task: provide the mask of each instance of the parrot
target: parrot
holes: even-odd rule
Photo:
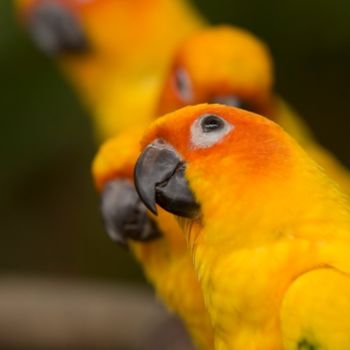
[[[260,115],[237,108],[218,104],[202,104],[183,108],[156,120],[147,130],[142,140],[142,152],[135,165],[135,185],[141,199],[153,214],[157,214],[160,207],[173,214],[178,221],[192,257],[195,270],[201,285],[206,306],[213,326],[215,350],[320,350],[324,349],[345,350],[350,349],[350,216],[349,199],[297,142],[276,123]]]
[[[268,48],[262,41],[249,31],[228,25],[219,25],[201,29],[191,34],[181,43],[176,51],[169,70],[165,78],[157,109],[157,115],[162,115],[188,105],[193,105],[201,103],[217,103],[229,105],[245,109],[266,116],[280,125],[298,141],[314,160],[326,169],[328,175],[340,185],[343,191],[350,194],[350,175],[348,170],[327,150],[318,143],[312,132],[303,120],[286,101],[274,92],[274,72],[272,56]]]
[[[174,217],[165,211],[160,210],[157,220],[149,215],[147,209],[140,200],[134,188],[133,181],[133,169],[140,152],[140,144],[134,140],[140,140],[145,128],[132,128],[107,141],[102,145],[93,162],[92,171],[96,187],[101,196],[101,209],[105,226],[110,237],[115,241],[129,248],[142,267],[147,278],[154,287],[161,300],[165,303],[169,310],[175,313],[181,318],[193,341],[194,345],[203,350],[213,350],[213,332],[209,317],[205,307],[201,288],[193,267],[191,256],[188,252],[185,240]]]
[[[271,54],[263,43],[248,31],[226,25],[204,29],[194,33],[179,46],[172,63],[159,102],[158,113],[169,112],[184,105],[207,101],[218,102],[243,108],[262,114],[268,114],[270,118],[279,123],[302,143],[310,145],[308,151],[314,143],[313,149],[318,150],[323,160],[329,159],[327,170],[334,168],[344,175],[344,184],[347,180],[345,170],[314,141],[309,131],[296,114],[278,97],[273,94],[273,71]],[[142,206],[130,184],[133,178],[132,168],[136,160],[142,131],[137,135],[133,132],[127,132],[116,137],[102,146],[94,162],[93,172],[97,188],[101,195],[102,205],[102,213],[107,231],[111,238],[120,243],[132,245],[134,254],[162,300],[184,320],[193,337],[200,348],[213,349],[211,328],[208,321],[200,328],[189,325],[188,316],[192,321],[194,315],[207,318],[207,313],[203,306],[203,296],[197,291],[198,285],[190,259],[187,257],[186,273],[192,273],[191,291],[195,289],[194,297],[191,301],[196,308],[201,304],[201,313],[190,312],[192,306],[188,303],[181,305],[184,291],[180,288],[164,289],[181,275],[180,264],[172,264],[176,257],[183,262],[183,256],[188,255],[185,239],[180,243],[180,238],[174,238],[178,231],[173,219],[163,211],[160,217],[151,220],[144,207],[140,213]],[[134,204],[125,198],[132,195]],[[135,219],[133,208],[140,215]],[[130,219],[134,225],[130,231]],[[166,273],[159,271],[161,265]],[[157,240],[162,240],[162,245],[158,244]],[[139,254],[147,249],[147,254]],[[148,229],[157,226],[161,229]],[[173,259],[166,259],[169,254]]]
[[[35,0],[14,0],[17,16],[40,49],[54,58],[64,74],[70,81],[92,117],[94,129],[99,142],[113,136],[117,133],[134,125],[147,124],[154,114],[154,110],[168,64],[177,45],[190,33],[204,25],[204,21],[186,0]],[[134,115],[134,119],[130,119],[130,115]]]

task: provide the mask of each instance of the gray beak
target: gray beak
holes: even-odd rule
[[[56,1],[47,1],[35,6],[29,16],[27,26],[28,26],[28,30],[32,38],[39,48],[48,55],[71,54],[79,54],[87,52],[89,48],[88,41],[85,36],[84,30],[79,22],[69,10],[58,2]]]
[[[141,201],[131,181],[122,179],[114,180],[107,183],[102,193],[101,200],[101,211],[106,230],[111,239],[123,245],[127,245],[127,240],[130,239],[144,242],[159,238],[161,234],[156,224],[147,214],[147,209]]]
[[[193,218],[197,216],[200,208],[193,194],[185,177],[185,171],[186,167],[180,156],[172,147],[161,140],[156,140],[143,151],[136,164],[134,177],[136,190],[137,190],[141,199],[150,211],[157,215],[156,203],[169,212],[179,216]]]

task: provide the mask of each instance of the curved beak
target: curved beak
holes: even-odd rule
[[[127,240],[130,239],[144,242],[159,238],[161,234],[156,224],[147,214],[147,209],[140,200],[133,185],[129,180],[120,179],[110,181],[106,184],[101,196],[101,211],[106,230],[111,239],[123,245],[127,245]]]
[[[39,48],[47,54],[51,55],[55,55],[67,53],[83,53],[87,52],[89,48],[88,41],[85,35],[84,30],[78,20],[68,8],[56,1],[44,1],[46,2],[41,2],[32,9],[31,10],[27,19],[27,24],[28,30],[32,38]]]
[[[198,215],[200,207],[195,198],[190,188],[185,176],[185,172],[186,166],[177,152],[168,144],[160,140],[156,140],[145,149],[136,163],[134,176],[136,189],[141,199],[150,211],[157,215],[156,203],[166,210],[176,215],[189,218],[193,218]]]

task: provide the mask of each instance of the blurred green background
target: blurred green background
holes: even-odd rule
[[[37,50],[26,35],[16,24],[9,0],[1,0],[0,5],[0,117],[1,143],[0,202],[1,224],[0,266],[2,274],[13,273],[71,277],[117,281],[123,280],[142,281],[142,273],[128,253],[111,242],[105,234],[99,217],[98,199],[94,192],[90,174],[90,162],[96,150],[87,114],[79,104],[76,97],[50,60]],[[278,2],[274,0],[215,0],[197,0],[195,5],[214,23],[227,22],[250,29],[268,43],[275,58],[277,77],[276,88],[305,118],[321,142],[331,150],[346,164],[350,167],[350,155],[349,140],[350,126],[348,109],[350,73],[350,2],[346,0],[321,1],[317,0],[287,0]]]

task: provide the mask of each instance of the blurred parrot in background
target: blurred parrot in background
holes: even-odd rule
[[[255,114],[229,106],[204,104],[184,108],[155,121],[147,132],[143,140],[143,151],[137,162],[135,170],[135,185],[142,200],[153,213],[157,213],[156,203],[177,217],[187,241],[203,291],[206,306],[213,324],[216,350],[284,350],[319,349],[350,350],[350,211],[348,199],[296,142],[274,122]]]
[[[128,245],[143,269],[147,278],[153,285],[158,295],[170,310],[178,314],[183,321],[196,346],[200,349],[207,350],[213,349],[213,333],[208,314],[205,308],[201,289],[193,267],[192,259],[187,249],[185,240],[175,219],[169,213],[160,210],[159,215],[156,221],[150,217],[145,206],[141,202],[133,186],[133,169],[140,152],[140,145],[136,140],[140,140],[144,130],[143,128],[134,128],[115,137],[105,143],[100,149],[93,163],[93,172],[96,186],[101,195],[102,200],[101,205],[105,225],[110,237],[121,244]]]
[[[75,88],[92,115],[95,131],[100,140],[106,138],[135,125],[147,123],[154,114],[154,110],[166,70],[175,49],[185,36],[203,26],[203,21],[186,0],[31,0],[14,0],[19,18],[41,50],[55,58],[58,64]]]

